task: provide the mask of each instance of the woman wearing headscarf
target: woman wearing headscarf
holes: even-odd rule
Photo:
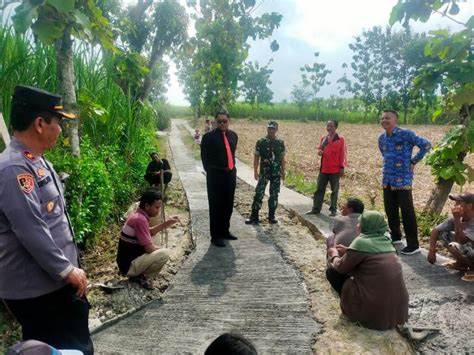
[[[334,248],[329,249],[331,267],[338,273],[327,272],[327,279],[340,294],[341,298],[340,304],[342,312],[352,321],[371,329],[384,330],[393,328],[397,325],[406,323],[408,316],[408,295],[403,276],[401,263],[391,242],[387,224],[382,214],[375,211],[368,211],[359,216],[359,234],[348,247],[338,245]]]

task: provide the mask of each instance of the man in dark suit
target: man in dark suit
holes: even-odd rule
[[[209,206],[210,224],[211,243],[216,246],[221,247],[225,247],[224,239],[234,240],[238,239],[229,232],[230,220],[232,214],[236,181],[235,154],[238,138],[237,134],[233,131],[229,129],[230,117],[226,111],[219,111],[215,117],[216,129],[210,131],[203,135],[201,143],[201,157],[206,176]]]

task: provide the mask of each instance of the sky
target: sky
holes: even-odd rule
[[[398,0],[264,0],[255,13],[256,15],[266,12],[279,12],[283,17],[280,27],[275,30],[271,39],[250,42],[251,48],[248,60],[257,61],[262,64],[267,63],[269,59],[273,58],[270,68],[274,70],[271,77],[272,83],[270,87],[274,93],[274,102],[291,99],[290,93],[294,85],[299,83],[301,79],[299,68],[305,65],[314,63],[314,52],[320,52],[318,62],[325,63],[332,72],[327,78],[332,84],[323,88],[317,96],[328,97],[332,94],[338,94],[337,81],[344,73],[340,66],[345,62],[351,63],[352,52],[347,45],[365,29],[369,29],[375,26],[387,26],[392,7],[396,4]],[[453,31],[461,28],[453,22],[440,16],[433,16],[426,24],[411,22],[413,30],[418,32],[433,30],[441,28],[449,28]],[[167,96],[170,104],[187,105],[186,101],[175,75],[176,68],[171,65],[171,73],[170,84]],[[474,1],[469,0],[459,2],[461,10],[456,19],[465,22],[474,11]],[[273,39],[277,40],[280,46],[279,50],[273,54],[269,48],[270,44]],[[402,29],[397,24],[394,29]]]

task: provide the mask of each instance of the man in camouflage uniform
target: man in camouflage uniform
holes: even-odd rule
[[[254,178],[258,180],[253,201],[251,215],[245,222],[247,224],[259,224],[259,211],[262,205],[262,201],[268,181],[270,184],[270,196],[268,201],[269,211],[268,219],[269,223],[274,224],[279,222],[275,218],[275,213],[278,203],[278,195],[280,191],[280,179],[285,179],[285,146],[283,140],[276,138],[276,134],[278,130],[278,123],[274,121],[270,121],[267,125],[267,136],[258,140],[256,144],[254,159]]]

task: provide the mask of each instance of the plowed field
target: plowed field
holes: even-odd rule
[[[348,165],[345,178],[341,179],[340,199],[351,196],[356,196],[363,199],[367,203],[373,200],[378,209],[383,205],[380,182],[382,158],[378,148],[378,137],[384,130],[377,124],[350,124],[340,123],[338,133],[345,137],[348,147]],[[288,168],[303,173],[307,181],[314,181],[317,177],[320,163],[320,159],[316,153],[316,147],[322,135],[326,134],[325,123],[282,122],[279,125],[278,135],[286,142]],[[252,167],[253,161],[253,154],[256,140],[266,134],[266,122],[256,122],[240,119],[233,119],[231,128],[239,134],[237,157]],[[416,167],[414,185],[414,199],[416,208],[422,208],[429,197],[429,193],[434,185],[433,179],[430,173],[430,167],[421,162]],[[418,134],[427,138],[434,144],[440,140],[449,127],[445,126],[427,126],[405,126]],[[466,161],[474,167],[474,155],[469,155]],[[469,185],[465,185],[464,191],[473,191],[474,183]],[[459,191],[459,187],[455,186],[454,191]]]

